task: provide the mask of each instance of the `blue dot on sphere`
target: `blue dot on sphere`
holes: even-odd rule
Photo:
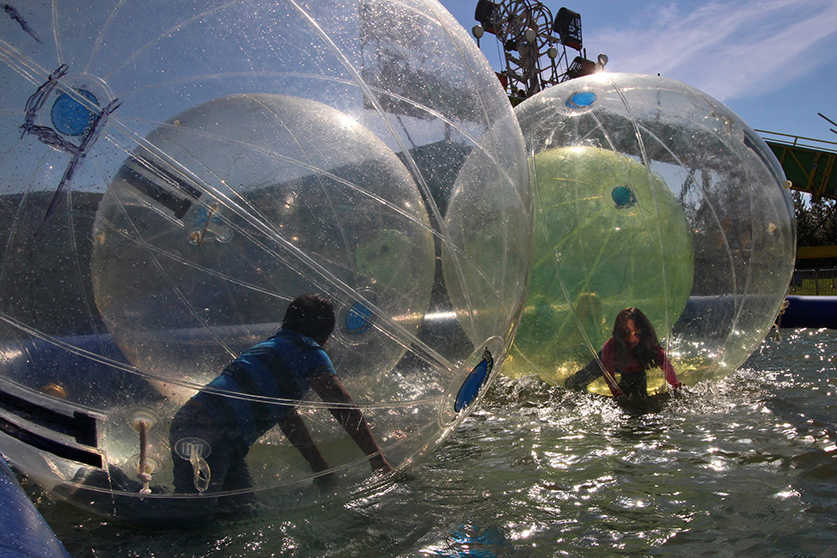
[[[578,108],[590,106],[596,101],[596,95],[592,92],[577,92],[570,96],[565,103],[569,108]]]
[[[494,361],[489,351],[486,349],[484,353],[483,358],[468,375],[459,390],[454,405],[454,411],[458,412],[469,405],[476,397],[480,389],[488,378],[493,367]]]
[[[93,118],[93,112],[66,93],[62,93],[55,102],[52,107],[51,114],[53,124],[58,132],[65,135],[72,136],[79,136],[84,134],[88,129]],[[90,92],[81,88],[78,93],[93,103],[98,104],[97,98]]]
[[[372,311],[364,305],[359,302],[355,302],[345,316],[345,326],[348,332],[354,334],[362,333],[369,329],[371,323]]]
[[[630,207],[636,203],[636,199],[631,189],[626,186],[618,186],[612,189],[612,198],[618,208]]]

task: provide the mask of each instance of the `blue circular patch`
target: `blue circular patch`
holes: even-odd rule
[[[93,112],[66,93],[62,93],[54,103],[51,110],[51,116],[52,122],[56,130],[62,134],[70,136],[80,136],[86,133],[92,123],[94,116]],[[90,101],[98,105],[98,99],[90,92],[80,88],[77,92]]]
[[[189,220],[191,225],[200,227],[204,225],[209,215],[208,210],[203,206],[196,206],[190,216]]]
[[[372,311],[360,302],[355,302],[345,314],[344,323],[346,331],[351,334],[360,334],[366,332],[371,326]]]
[[[632,190],[627,186],[618,186],[613,188],[611,195],[614,202],[617,208],[626,208],[635,205],[636,199]]]
[[[483,358],[472,370],[468,375],[458,391],[454,406],[454,411],[458,412],[468,406],[475,399],[483,385],[490,376],[490,373],[493,368],[494,360],[489,350],[485,349],[483,353]]]
[[[589,91],[579,92],[573,94],[566,100],[565,105],[570,108],[581,108],[590,106],[596,101],[596,94]]]

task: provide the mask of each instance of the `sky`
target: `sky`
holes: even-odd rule
[[[820,117],[819,112],[837,123],[837,0],[732,0],[702,1],[614,0],[543,0],[554,16],[562,6],[581,14],[583,42],[589,59],[595,60],[598,53],[608,54],[608,71],[652,74],[675,79],[701,90],[721,101],[742,118],[751,128],[837,142],[837,134],[829,130],[836,127]],[[442,0],[441,2],[469,32],[476,22],[474,15],[477,0]],[[479,47],[496,71],[503,70],[500,45],[493,35],[484,34]]]

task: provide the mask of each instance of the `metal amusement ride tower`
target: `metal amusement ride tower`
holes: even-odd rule
[[[534,0],[478,0],[474,17],[479,23],[471,29],[478,42],[485,32],[495,35],[503,49],[505,68],[497,74],[513,104],[552,85],[601,70],[607,62],[607,56],[599,53],[597,63],[587,59],[582,40],[581,15],[562,6],[554,18],[550,9],[541,2]],[[578,53],[573,57],[572,49]]]

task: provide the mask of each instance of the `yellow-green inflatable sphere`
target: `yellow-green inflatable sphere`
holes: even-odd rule
[[[691,289],[694,264],[691,237],[682,208],[663,181],[629,156],[594,147],[575,146],[544,151],[534,157],[537,199],[529,293],[506,372],[512,375],[536,374],[551,382],[559,381],[589,361],[611,334],[613,317],[625,306],[638,306],[658,328],[658,335],[665,335],[685,307]]]
[[[618,311],[637,306],[649,319],[681,383],[688,385],[727,375],[743,364],[768,333],[781,307],[793,271],[795,251],[795,223],[781,165],[758,134],[719,101],[683,83],[654,76],[601,72],[549,87],[515,107],[535,176],[533,256],[529,277],[529,290],[513,346],[503,371],[513,376],[536,375],[557,384],[594,359],[612,333]],[[648,374],[649,392],[665,383],[660,372]],[[600,379],[588,386],[589,391],[610,392]]]

